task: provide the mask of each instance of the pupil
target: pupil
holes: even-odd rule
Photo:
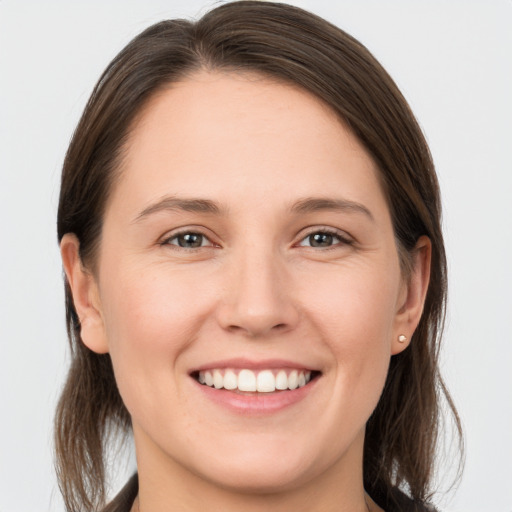
[[[181,247],[194,248],[201,247],[202,243],[202,235],[194,233],[189,233],[182,235],[178,238],[178,242]]]
[[[332,245],[333,237],[334,236],[328,233],[316,233],[310,236],[310,242],[311,246],[316,247],[323,247]]]

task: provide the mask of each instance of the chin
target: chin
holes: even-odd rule
[[[272,442],[258,448],[257,443],[245,449],[239,446],[229,451],[222,451],[216,455],[212,454],[208,459],[196,460],[197,464],[195,468],[191,468],[194,473],[218,487],[239,493],[258,494],[269,494],[292,490],[313,479],[325,469],[320,462],[309,454],[302,443],[302,450],[294,446],[288,446],[281,441],[280,446],[272,446]],[[322,458],[325,465],[327,458]]]
[[[301,486],[307,481],[314,476],[310,470],[305,473],[301,467],[290,467],[278,464],[272,464],[265,464],[264,468],[261,465],[241,468],[239,463],[231,467],[227,465],[210,476],[209,480],[216,486],[233,492],[245,494],[270,494],[293,490]]]

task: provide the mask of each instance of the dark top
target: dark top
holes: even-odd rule
[[[134,474],[113,501],[104,508],[102,512],[129,512],[138,493],[138,475]],[[384,503],[377,502],[386,512],[437,512],[432,506],[427,506],[413,501],[396,488],[393,493],[393,501],[397,503]]]

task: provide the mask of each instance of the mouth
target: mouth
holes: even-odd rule
[[[195,371],[190,375],[200,384],[218,390],[226,390],[241,394],[280,393],[296,390],[307,386],[314,380],[319,377],[321,372],[312,370],[285,368],[277,368],[256,370],[245,368],[212,368],[205,370]]]

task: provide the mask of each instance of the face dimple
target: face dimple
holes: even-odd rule
[[[386,376],[401,280],[391,221],[374,162],[360,144],[327,108],[308,94],[290,86],[223,74],[200,74],[152,98],[131,135],[122,173],[106,212],[99,265],[101,300],[110,352],[120,393],[131,415],[138,457],[150,467],[165,459],[170,467],[186,468],[202,478],[228,488],[239,485],[278,489],[339,469],[351,451],[358,449],[364,426],[379,399]]]

